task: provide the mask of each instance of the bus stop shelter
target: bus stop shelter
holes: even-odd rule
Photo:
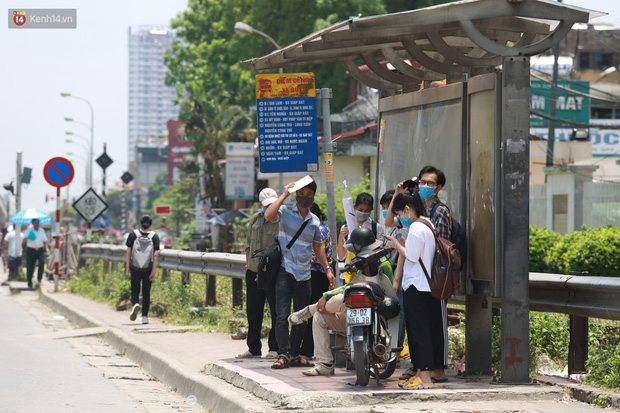
[[[447,182],[442,192],[452,213],[466,229],[469,250],[462,283],[466,306],[466,374],[491,373],[491,352],[492,302],[501,303],[501,381],[507,383],[529,383],[529,167],[530,57],[545,52],[564,38],[574,23],[584,23],[604,14],[547,0],[466,0],[418,10],[346,20],[311,34],[266,56],[248,60],[255,70],[263,70],[340,62],[356,80],[380,91],[376,195],[380,194],[402,180],[415,175],[423,165],[432,164],[446,172]],[[432,82],[446,79],[445,85],[433,88]],[[359,64],[367,65],[370,72],[361,72]]]

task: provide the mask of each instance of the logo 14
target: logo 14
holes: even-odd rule
[[[17,26],[22,26],[26,23],[27,19],[25,11],[15,11],[14,10],[12,19],[13,23]]]

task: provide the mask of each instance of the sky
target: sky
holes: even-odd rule
[[[66,130],[89,139],[90,129],[81,125],[64,121],[65,116],[87,124],[91,123],[88,104],[75,99],[61,97],[59,93],[64,92],[87,99],[94,106],[94,159],[103,153],[103,144],[107,142],[107,152],[114,162],[107,170],[108,188],[127,170],[128,41],[127,36],[129,26],[150,25],[167,25],[178,12],[186,9],[187,0],[144,0],[70,1],[66,0],[16,1],[5,4],[6,9],[11,8],[77,8],[77,29],[30,30],[8,29],[6,22],[0,29],[0,53],[3,63],[0,67],[1,90],[0,101],[0,184],[8,183],[16,177],[16,152],[22,152],[22,165],[32,168],[32,182],[22,190],[22,208],[39,208],[49,212],[55,210],[54,202],[45,203],[45,195],[54,196],[56,189],[47,184],[43,176],[43,167],[50,158],[61,156],[74,159],[75,177],[69,188],[69,195],[78,197],[87,189],[86,179],[87,142],[80,138],[73,138],[78,143],[66,143]],[[566,0],[567,4],[609,12],[609,16],[598,18],[591,22],[608,22],[620,28],[620,8],[616,0]],[[101,168],[94,162],[93,167],[96,190],[101,191]],[[1,187],[0,196],[8,193]],[[11,212],[16,206],[12,199]]]
[[[127,170],[128,44],[128,28],[143,25],[166,25],[181,11],[186,9],[187,0],[137,0],[79,1],[45,0],[4,2],[6,14],[9,8],[77,8],[77,29],[51,29],[9,30],[5,22],[0,29],[0,53],[3,63],[0,67],[1,90],[0,95],[0,184],[8,183],[16,177],[16,152],[22,152],[22,165],[33,169],[31,183],[22,189],[22,208],[34,207],[49,212],[57,208],[53,201],[45,203],[45,195],[55,196],[57,191],[44,180],[43,166],[51,158],[61,156],[74,159],[75,177],[69,188],[70,197],[79,197],[86,189],[86,164],[90,134],[89,127],[64,121],[65,116],[90,125],[90,110],[87,104],[76,99],[60,97],[60,92],[66,92],[87,99],[94,107],[94,160],[103,153],[103,144],[107,142],[107,152],[114,162],[107,170],[108,188]],[[93,162],[93,185],[101,192],[102,169]],[[65,143],[65,131],[71,131],[88,139],[72,138],[77,144]],[[15,212],[15,204],[12,198],[11,212]],[[0,187],[0,195],[9,193]],[[65,187],[61,196],[67,195]]]

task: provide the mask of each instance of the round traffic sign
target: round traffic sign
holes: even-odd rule
[[[45,164],[43,173],[46,180],[52,186],[59,188],[68,185],[72,180],[74,176],[74,168],[70,161],[61,157],[56,157],[51,159]]]

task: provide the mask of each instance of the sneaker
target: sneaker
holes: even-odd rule
[[[324,376],[333,375],[334,373],[334,369],[333,365],[331,366],[326,366],[325,364],[321,363],[316,363],[311,369],[302,371],[302,375],[303,374],[307,376]]]
[[[248,350],[243,353],[237,355],[235,358],[242,359],[257,358],[261,358],[261,355],[255,355],[253,354]]]
[[[310,306],[307,306],[302,309],[289,315],[288,320],[289,323],[293,325],[298,325],[303,323],[313,316],[312,312],[311,314]]]
[[[130,315],[130,319],[131,321],[135,321],[140,310],[141,309],[140,304],[136,303],[133,307]]]
[[[277,351],[269,351],[265,357],[267,359],[275,359],[279,356],[278,355]]]
[[[415,376],[405,382],[402,387],[405,390],[433,389],[433,383],[423,383],[421,379],[419,377]]]
[[[143,316],[142,319],[142,324],[149,324],[150,322],[150,320],[148,316]]]

